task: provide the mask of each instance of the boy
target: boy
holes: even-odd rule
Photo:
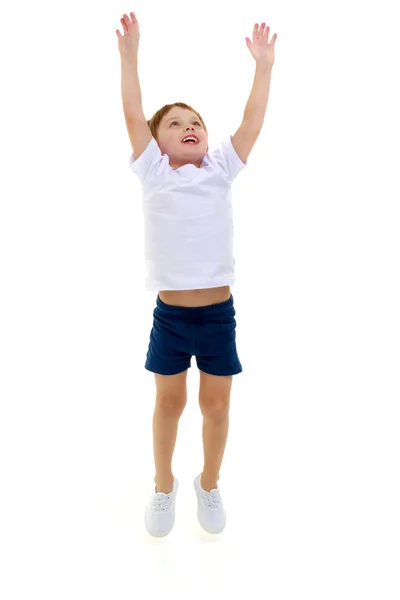
[[[203,417],[204,469],[193,481],[198,501],[198,518],[201,526],[210,533],[220,533],[226,525],[226,516],[217,482],[227,439],[230,395],[233,375],[242,372],[242,367],[236,349],[236,327],[234,302],[230,287],[235,281],[232,249],[233,235],[231,184],[236,175],[246,166],[247,158],[261,130],[267,104],[276,34],[268,44],[268,29],[254,27],[253,42],[246,38],[247,45],[256,62],[256,75],[241,125],[234,136],[228,136],[214,153],[208,153],[208,132],[201,115],[187,104],[180,102],[163,106],[148,122],[143,113],[137,69],[137,57],[140,34],[137,20],[133,12],[130,19],[125,13],[121,20],[124,36],[117,30],[122,72],[122,96],[125,119],[133,151],[128,165],[142,181],[146,239],[147,289],[158,291],[145,368],[154,372],[157,392],[153,424],[154,455],[156,471],[154,492],[146,510],[145,519],[146,528],[151,535],[161,537],[170,533],[175,521],[175,501],[178,484],[171,467],[179,420],[187,401],[186,378],[192,355],[195,355],[200,374],[199,402]]]

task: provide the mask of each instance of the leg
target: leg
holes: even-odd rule
[[[186,384],[187,370],[176,375],[163,375],[155,374],[156,388],[157,386],[156,404],[153,419],[153,436],[154,456],[156,473],[155,477],[156,491],[161,492],[168,493],[172,490],[173,484],[172,459],[177,437],[178,423],[187,401],[187,388]]]
[[[203,489],[209,492],[212,488],[216,488],[226,444],[229,425],[229,415],[230,395],[233,376],[216,376],[205,373],[200,370],[200,378],[199,401],[201,411],[203,415],[203,426],[204,466],[200,483]]]

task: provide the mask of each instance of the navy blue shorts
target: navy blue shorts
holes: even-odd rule
[[[227,301],[221,303],[198,307],[182,307],[165,304],[157,294],[157,305],[153,312],[154,316],[145,368],[157,374],[168,375],[177,374],[186,370],[191,367],[191,357],[195,354],[198,369],[212,375],[227,376],[238,374],[243,370],[236,350],[236,326],[234,300],[232,295]]]

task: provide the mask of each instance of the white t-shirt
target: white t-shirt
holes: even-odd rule
[[[206,153],[199,168],[192,164],[186,164],[174,170],[170,165],[168,155],[162,153],[154,137],[137,160],[131,153],[128,166],[136,173],[142,183],[145,238],[146,289],[150,291],[202,289],[235,284],[233,248],[233,212],[231,200],[231,185],[234,178],[248,164],[242,162],[235,151],[230,136],[223,141],[218,149],[211,153]]]

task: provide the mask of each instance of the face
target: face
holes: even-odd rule
[[[205,154],[208,150],[208,137],[199,119],[196,114],[189,110],[178,107],[173,107],[161,120],[158,130],[158,142],[161,152],[168,155],[170,166],[175,169],[186,164],[195,164],[199,169]],[[198,143],[183,143],[182,140],[187,136],[193,134],[199,139]]]

